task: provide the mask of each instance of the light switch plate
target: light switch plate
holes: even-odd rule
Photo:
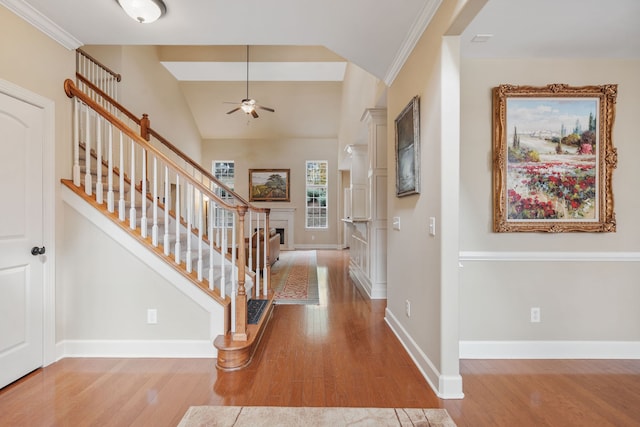
[[[392,225],[394,230],[400,230],[400,217],[393,217]]]
[[[429,233],[431,236],[435,236],[436,234],[436,222],[435,217],[430,217],[429,220]]]

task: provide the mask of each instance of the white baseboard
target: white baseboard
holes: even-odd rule
[[[429,385],[439,398],[444,399],[460,399],[464,397],[462,390],[462,379],[461,375],[451,376],[442,375],[432,362],[418,346],[411,336],[407,332],[390,310],[386,308],[385,313],[385,320],[393,332],[397,337],[426,380]]]
[[[129,358],[217,358],[217,350],[213,345],[212,341],[204,340],[88,340],[67,340],[56,344],[57,360],[69,357],[106,357]]]
[[[634,341],[460,341],[460,359],[467,359],[640,359],[640,342]]]
[[[341,245],[333,244],[295,244],[295,250],[338,250],[342,249]]]

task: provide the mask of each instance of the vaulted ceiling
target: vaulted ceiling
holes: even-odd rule
[[[161,61],[178,79],[204,138],[259,138],[265,135],[327,137],[338,132],[341,78],[346,62],[358,66],[387,84],[391,83],[442,0],[348,0],[344,1],[276,0],[244,0],[240,1],[206,0],[165,0],[168,13],[154,24],[139,24],[127,17],[115,0],[0,0],[6,6],[69,48],[85,45],[160,45]],[[461,36],[461,52],[464,57],[640,58],[640,0],[469,0],[483,7]],[[245,45],[252,45],[250,95],[263,104],[277,109],[276,113],[262,112],[259,121],[249,123],[243,114],[226,116],[230,106],[223,101],[238,101],[246,96]]]

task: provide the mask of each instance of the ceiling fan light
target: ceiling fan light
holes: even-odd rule
[[[255,106],[251,104],[245,103],[243,103],[240,108],[246,113],[249,114],[253,111],[255,110]]]
[[[152,23],[158,19],[166,13],[166,7],[162,0],[116,0],[122,8],[131,18],[140,23]]]

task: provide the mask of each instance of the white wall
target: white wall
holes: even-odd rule
[[[462,66],[462,143],[460,159],[461,180],[460,199],[460,246],[464,267],[461,271],[460,304],[460,333],[462,357],[640,357],[640,280],[640,222],[637,218],[640,202],[635,183],[640,182],[640,169],[637,165],[640,149],[637,139],[637,124],[640,111],[640,60],[586,60],[464,59]],[[617,227],[617,233],[492,233],[491,88],[503,83],[535,85],[562,83],[573,85],[597,85],[615,83],[619,85],[612,142],[618,151],[618,165],[613,174],[613,189]],[[530,323],[530,307],[541,307],[541,323]]]
[[[213,160],[235,160],[235,191],[248,200],[248,169],[290,169],[290,202],[256,202],[255,206],[275,208],[295,208],[295,220],[294,243],[297,248],[337,248],[339,243],[339,233],[342,226],[337,212],[338,202],[342,196],[339,185],[339,175],[337,169],[337,139],[311,139],[299,138],[274,140],[266,139],[233,139],[229,140],[219,139],[203,141],[202,164],[210,170]],[[328,230],[305,229],[305,160],[327,160],[329,168],[328,175],[328,194],[327,206],[329,211]]]

